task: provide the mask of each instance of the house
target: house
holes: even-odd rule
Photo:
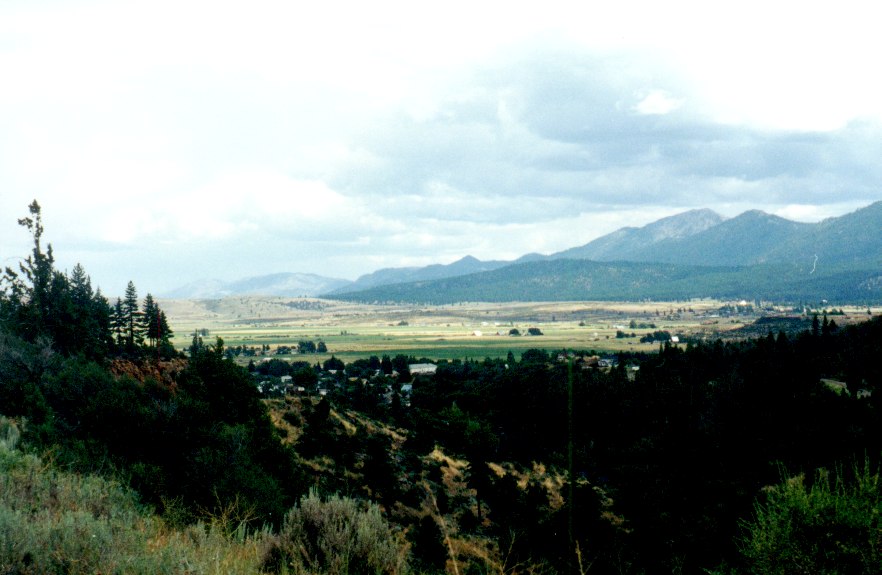
[[[437,365],[429,363],[425,363],[421,364],[411,364],[408,366],[410,372],[412,376],[421,375],[428,375],[430,376],[435,374],[437,370]]]
[[[281,376],[280,380],[282,384],[288,384],[292,383],[293,379],[293,377],[289,375],[283,375],[285,376]]]
[[[599,356],[584,356],[576,360],[576,364],[583,370],[597,368],[600,360]]]

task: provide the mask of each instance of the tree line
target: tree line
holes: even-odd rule
[[[54,350],[67,355],[80,355],[92,359],[101,359],[113,355],[140,356],[153,351],[168,357],[175,354],[170,342],[173,333],[165,313],[149,293],[140,304],[134,283],[129,282],[124,296],[111,305],[100,289],[94,289],[82,265],[77,264],[69,275],[56,269],[52,246],[43,247],[42,240],[44,231],[40,205],[35,201],[29,205],[29,216],[17,221],[31,234],[33,245],[30,254],[20,262],[17,269],[7,266],[0,277],[0,324],[6,332],[14,334],[31,343],[44,339],[51,341]]]
[[[43,248],[43,229],[40,206],[35,202],[29,206],[30,215],[18,222],[32,234],[33,249],[16,270],[4,269],[0,294],[0,406],[5,416],[25,419],[24,440],[36,450],[52,449],[56,462],[79,472],[110,471],[127,480],[146,502],[174,521],[192,521],[204,514],[236,508],[241,518],[255,525],[279,523],[287,510],[304,491],[292,455],[281,444],[248,372],[227,359],[222,341],[207,343],[196,333],[184,366],[160,380],[159,374],[141,379],[113,375],[109,367],[119,359],[137,360],[156,353],[166,357],[178,356],[169,342],[172,333],[164,313],[149,294],[140,305],[134,285],[130,281],[124,297],[111,306],[99,290],[92,290],[89,278],[79,264],[69,276],[55,268],[51,244]]]

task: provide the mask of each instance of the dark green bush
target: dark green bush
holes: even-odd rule
[[[803,475],[790,478],[769,490],[765,502],[757,504],[754,519],[745,524],[746,532],[740,546],[741,552],[751,572],[764,575],[805,574],[819,575],[840,573],[869,574],[882,572],[882,495],[879,472],[872,472],[869,462],[854,468],[854,476],[847,480],[841,472],[833,476],[826,470],[819,470],[810,486]]]

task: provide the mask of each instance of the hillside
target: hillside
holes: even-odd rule
[[[816,224],[804,227],[797,233],[768,252],[770,261],[789,261],[794,260],[813,261],[816,255],[818,269],[822,270],[830,266],[849,264],[848,265],[882,269],[882,200],[864,208],[837,218],[830,218]]]
[[[3,528],[0,534],[0,565],[5,573],[79,574],[98,573],[130,573],[134,574],[222,572],[232,574],[249,574],[258,572],[270,539],[270,533],[259,531],[234,541],[225,531],[231,526],[214,521],[175,528],[162,518],[148,513],[138,501],[138,495],[115,480],[56,469],[52,462],[22,451],[17,444],[21,433],[15,423],[0,415],[0,515]]]
[[[497,269],[510,264],[512,262],[500,261],[482,261],[471,256],[467,256],[448,265],[438,264],[420,267],[386,268],[361,276],[357,280],[331,292],[332,294],[353,292],[384,285],[420,281],[428,281],[453,277]]]
[[[760,264],[772,261],[782,263],[781,259],[770,258],[770,253],[778,246],[793,239],[812,225],[794,222],[756,210],[751,210],[687,238],[675,238],[662,242],[653,251],[645,251],[638,256],[641,261],[651,261],[675,263],[689,263],[697,265],[749,265]]]
[[[697,297],[764,298],[782,301],[812,301],[829,300],[863,303],[882,299],[882,201],[852,213],[815,224],[798,223],[759,211],[749,211],[727,221],[707,210],[688,212],[638,228],[626,228],[578,248],[484,272],[432,281],[412,282],[335,295],[343,299],[365,302],[399,301],[433,303],[450,303],[458,301],[526,301],[676,299]],[[576,257],[591,256],[595,261]]]
[[[631,261],[714,266],[745,266],[768,263],[773,264],[794,263],[814,265],[814,255],[827,266],[858,265],[868,270],[882,263],[882,202],[878,202],[851,213],[814,224],[795,222],[757,210],[748,211],[730,219],[724,219],[709,210],[698,210],[663,219],[640,228],[624,228],[580,247],[553,254],[548,258],[593,259],[599,261]]]
[[[569,249],[547,256],[551,259],[590,259],[600,261],[659,261],[649,255],[656,252],[655,247],[661,243],[688,238],[719,225],[725,221],[723,217],[709,209],[701,209],[686,212],[659,220],[640,228],[627,227],[601,237],[583,246]]]
[[[334,296],[339,299],[363,302],[407,302],[441,304],[462,301],[549,301],[671,299],[685,299],[707,297],[726,299],[771,299],[779,301],[879,301],[882,297],[882,275],[879,271],[842,268],[811,274],[811,265],[786,265],[782,264],[740,267],[706,266],[626,262],[595,262],[587,260],[553,260],[518,264],[492,271],[430,282],[418,282],[377,287],[369,290]]]

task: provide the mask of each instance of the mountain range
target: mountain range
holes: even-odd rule
[[[276,295],[314,295],[358,301],[408,301],[426,303],[447,303],[457,301],[485,301],[595,299],[677,299],[687,297],[753,297],[782,300],[843,299],[862,302],[882,300],[882,201],[851,213],[812,224],[795,222],[757,210],[748,211],[728,220],[709,209],[690,210],[640,227],[626,227],[582,245],[549,255],[529,254],[514,261],[482,261],[469,256],[447,265],[381,269],[351,282],[307,274],[278,274],[223,284],[205,283],[178,289],[167,297],[218,297],[245,294]]]
[[[349,280],[324,277],[314,274],[298,273],[279,273],[248,278],[229,282],[225,282],[218,280],[209,280],[194,282],[162,294],[162,297],[173,299],[217,299],[230,296],[241,295],[253,295],[295,297],[307,297],[330,292],[349,284]]]

